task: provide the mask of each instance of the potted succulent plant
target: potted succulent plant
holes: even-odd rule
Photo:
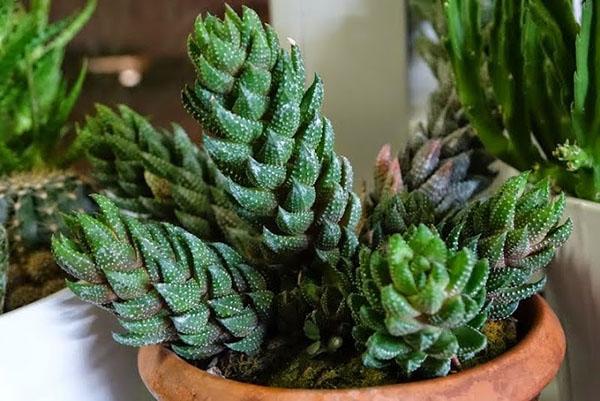
[[[600,133],[598,114],[598,51],[600,7],[596,1],[583,1],[581,23],[576,22],[571,2],[529,0],[524,2],[496,1],[489,4],[473,0],[450,0],[445,7],[447,31],[442,33],[452,62],[457,92],[470,121],[489,152],[518,170],[534,169],[533,180],[548,178],[554,187],[567,192],[567,214],[574,220],[577,230],[567,246],[563,248],[555,262],[557,268],[552,270],[546,294],[560,317],[570,341],[565,365],[560,374],[561,399],[579,400],[595,398],[600,386],[595,374],[600,367],[597,356],[593,352],[600,329],[597,298],[593,295],[600,282],[596,266],[598,255],[593,240],[598,234],[600,219],[600,155],[597,144]],[[572,299],[583,298],[589,300],[582,304]]]
[[[0,312],[13,310],[63,288],[61,271],[55,268],[48,247],[52,233],[58,231],[61,224],[59,212],[79,209],[86,210],[91,206],[86,196],[90,190],[76,172],[66,169],[72,161],[76,146],[65,148],[65,137],[69,130],[67,120],[81,90],[85,76],[85,66],[70,89],[62,74],[62,62],[66,45],[88,20],[96,4],[91,0],[82,11],[62,21],[50,23],[48,19],[50,1],[33,2],[30,9],[16,1],[4,1],[0,4],[2,8],[1,59],[4,67],[0,99],[0,129],[3,134],[0,143],[0,222],[5,228],[10,253],[5,308]]]
[[[289,52],[282,48],[275,32],[247,7],[240,16],[228,7],[223,19],[199,16],[187,44],[198,80],[183,90],[184,107],[203,125],[203,148],[196,147],[177,125],[170,131],[156,129],[144,118],[124,106],[116,112],[101,106],[79,131],[96,179],[104,186],[104,195],[94,195],[99,214],[76,213],[66,219],[68,228],[52,238],[52,248],[57,263],[74,278],[66,284],[79,297],[114,313],[124,330],[113,335],[119,343],[140,347],[139,370],[149,390],[158,400],[256,400],[393,399],[436,399],[452,394],[458,399],[532,400],[553,377],[563,357],[565,342],[559,322],[542,299],[533,295],[544,287],[546,266],[572,231],[570,219],[561,224],[565,196],[552,196],[547,180],[528,187],[528,173],[511,178],[490,198],[475,201],[471,198],[488,183],[487,162],[475,163],[478,146],[469,127],[451,110],[457,103],[443,90],[434,97],[439,105],[400,158],[392,157],[389,147],[384,147],[376,160],[375,189],[359,198],[355,191],[351,162],[335,153],[333,125],[320,113],[325,88],[319,77],[305,90],[305,70],[299,47],[292,40]]]
[[[49,388],[54,399],[93,399],[89,392],[90,384],[107,381],[120,384],[122,393],[127,394],[127,387],[136,387],[123,378],[128,377],[139,389],[143,387],[133,372],[116,378],[109,365],[101,369],[94,368],[100,355],[115,353],[117,348],[106,333],[113,324],[105,315],[76,300],[68,291],[63,291],[65,275],[54,262],[50,249],[50,237],[63,226],[61,213],[75,210],[90,211],[94,205],[87,197],[91,190],[85,178],[71,167],[78,153],[78,144],[70,143],[69,115],[80,94],[86,70],[84,66],[75,82],[69,85],[61,72],[66,46],[85,24],[93,13],[96,2],[91,0],[78,12],[60,21],[49,21],[51,1],[47,0],[24,2],[12,0],[1,0],[0,5],[0,197],[0,328],[2,333],[0,374],[3,378],[0,394],[1,399],[47,400]],[[112,363],[113,368],[126,362],[135,367],[135,355],[124,350]],[[108,400],[111,395],[111,386],[104,386],[96,393],[97,399]],[[31,386],[23,380],[35,376],[37,385]],[[99,353],[81,352],[95,347]],[[45,341],[38,341],[41,334]]]

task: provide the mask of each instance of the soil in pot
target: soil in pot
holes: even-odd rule
[[[379,400],[384,401],[427,401],[436,400],[469,401],[477,400],[494,401],[533,401],[555,375],[564,357],[565,339],[560,323],[546,302],[539,295],[521,304],[516,316],[519,320],[518,343],[502,355],[484,364],[444,377],[386,386],[329,390],[288,389],[254,385],[232,380],[227,380],[197,368],[181,359],[168,349],[159,345],[142,347],[138,354],[138,368],[144,383],[157,400],[168,401],[324,401],[342,400],[347,401]]]
[[[6,296],[4,312],[8,312],[26,305],[52,294],[65,287],[65,273],[55,264],[51,251],[44,249],[36,250],[19,257],[17,261],[11,261],[8,270]]]
[[[389,369],[376,370],[363,367],[360,352],[349,346],[333,354],[324,353],[314,357],[306,353],[306,344],[292,345],[280,339],[272,339],[261,354],[253,356],[236,353],[226,354],[207,365],[197,364],[198,367],[228,379],[249,383],[282,388],[327,389],[358,388],[378,386],[413,381],[421,378],[415,375],[409,379],[400,375],[399,370],[392,365]],[[458,362],[453,368],[453,373],[485,363],[503,353],[515,344],[526,330],[517,333],[517,319],[509,319],[502,321],[488,322],[482,330],[488,339],[488,348],[472,359],[462,363]]]

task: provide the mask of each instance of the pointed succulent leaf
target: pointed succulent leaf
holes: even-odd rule
[[[197,68],[197,81],[184,90],[184,106],[204,126],[204,148],[222,178],[223,187],[232,200],[237,213],[251,229],[256,246],[254,253],[266,264],[289,262],[294,256],[306,251],[315,255],[333,255],[351,249],[346,244],[343,233],[356,230],[360,214],[360,205],[352,191],[353,177],[350,164],[333,152],[333,132],[330,122],[320,114],[323,101],[323,83],[317,75],[309,88],[305,90],[305,67],[299,47],[293,42],[289,51],[282,49],[272,28],[262,22],[253,11],[245,8],[240,17],[228,7],[223,20],[210,15],[197,20],[189,45],[190,58]],[[245,253],[248,249],[239,240],[242,236],[234,232],[239,227],[229,227],[222,231],[234,246]]]
[[[72,222],[71,232],[77,233],[77,240],[64,234],[55,238],[53,250],[67,271],[81,272],[82,282],[68,282],[69,288],[83,300],[105,306],[119,317],[125,333],[114,335],[115,340],[127,345],[139,346],[157,343],[166,343],[182,356],[192,358],[210,358],[228,347],[243,352],[256,352],[264,338],[264,319],[269,317],[272,295],[267,289],[264,278],[232,249],[223,244],[206,243],[179,227],[143,221],[122,214],[108,198],[95,197],[101,207],[99,217],[93,218],[79,214]],[[124,249],[133,249],[135,257],[124,264],[115,262]],[[98,276],[87,273],[93,256]],[[78,240],[85,241],[85,246],[79,245]],[[108,243],[99,241],[109,238]]]
[[[385,366],[393,359],[407,376],[418,370],[425,375],[437,373],[445,374],[452,358],[458,355],[473,355],[483,347],[475,347],[476,339],[469,343],[468,339],[463,341],[465,348],[464,353],[454,331],[464,333],[463,326],[475,331],[469,325],[477,315],[485,315],[486,300],[485,293],[488,270],[487,259],[478,259],[473,251],[467,248],[457,251],[449,250],[437,232],[423,225],[409,228],[404,236],[397,234],[391,236],[375,251],[363,250],[360,255],[360,264],[357,272],[361,285],[356,293],[350,296],[349,303],[355,323],[354,337],[368,348],[363,355],[363,363],[367,366]]]

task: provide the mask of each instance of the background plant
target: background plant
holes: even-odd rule
[[[81,11],[59,21],[49,22],[51,0],[36,0],[26,3],[14,0],[0,0],[0,222],[6,229],[10,253],[10,263],[7,288],[7,308],[12,309],[30,302],[59,288],[56,280],[61,274],[48,252],[51,234],[58,231],[62,225],[61,211],[90,210],[91,204],[86,198],[90,189],[78,174],[65,170],[78,154],[78,145],[69,145],[69,115],[80,93],[85,75],[85,65],[71,88],[63,77],[62,66],[66,45],[89,19],[96,5],[95,0],[90,0]],[[39,268],[29,269],[38,260]],[[33,256],[45,254],[43,261]],[[47,272],[42,272],[42,267],[47,267]]]
[[[584,1],[581,27],[575,20],[571,2],[559,0],[553,1],[528,0],[521,2],[498,0],[494,2],[492,19],[488,24],[483,16],[479,0],[450,0],[446,3],[447,47],[452,61],[457,91],[469,118],[489,152],[519,169],[525,170],[533,167],[539,176],[548,178],[556,185],[579,198],[600,200],[600,171],[598,139],[600,135],[599,104],[597,86],[599,25],[597,21],[599,15],[598,2]]]
[[[25,171],[35,167],[52,166],[59,166],[67,162],[71,155],[61,156],[60,142],[68,131],[66,125],[70,113],[80,93],[85,75],[85,65],[81,70],[78,78],[70,88],[62,74],[62,63],[64,56],[65,47],[89,19],[95,7],[95,0],[89,0],[84,8],[78,13],[59,21],[50,23],[48,19],[51,0],[39,0],[31,1],[29,10],[18,0],[1,0],[0,8],[0,175],[17,170]]]

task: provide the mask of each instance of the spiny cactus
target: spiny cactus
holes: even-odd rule
[[[475,202],[467,208],[459,212],[441,225],[448,234],[446,241],[455,248],[469,246],[477,250],[478,256],[487,259],[490,264],[490,276],[487,283],[487,297],[490,303],[490,318],[501,319],[510,316],[516,309],[520,301],[540,291],[545,283],[545,268],[553,258],[557,249],[567,240],[572,230],[572,223],[570,219],[560,225],[565,205],[564,193],[552,200],[549,180],[542,180],[531,188],[527,188],[528,172],[509,179],[494,196],[487,200]]]
[[[206,243],[181,228],[168,224],[146,223],[121,213],[115,204],[105,197],[96,194],[94,198],[102,211],[96,218],[86,214],[75,214],[70,220],[71,236],[59,235],[53,238],[52,249],[58,264],[81,282],[68,282],[68,287],[83,300],[103,306],[115,313],[126,332],[114,335],[115,340],[126,345],[137,346],[158,343],[168,343],[174,351],[186,359],[205,359],[217,354],[227,348],[239,352],[252,353],[258,350],[265,335],[265,325],[273,295],[267,290],[264,278],[229,247],[220,243]]]
[[[59,170],[55,171],[38,171],[23,173],[15,173],[0,180],[0,224],[4,225],[7,231],[11,250],[11,259],[17,261],[25,252],[49,245],[51,235],[59,230],[62,225],[62,218],[61,213],[75,210],[88,211],[93,209],[93,204],[88,200],[89,187],[75,174],[71,172]]]
[[[95,9],[96,0],[89,0],[81,11],[60,21],[49,22],[51,0],[25,2],[13,0],[0,0],[0,105],[0,223],[6,227],[10,249],[10,272],[18,271],[21,264],[26,263],[28,251],[49,245],[51,234],[60,228],[60,212],[77,209],[86,209],[85,186],[73,173],[55,170],[67,166],[77,155],[77,146],[68,146],[65,141],[68,130],[67,121],[80,93],[85,75],[85,66],[70,88],[62,74],[62,64],[66,46],[88,20]],[[39,298],[39,288],[33,285],[16,288],[11,278],[19,273],[11,273],[8,278],[7,289],[7,309],[12,309]]]
[[[93,167],[92,173],[106,193],[120,208],[157,219],[176,222],[187,230],[203,239],[218,239],[221,234],[216,220],[226,221],[225,216],[235,213],[229,197],[214,184],[214,170],[205,153],[194,144],[180,126],[174,124],[172,132],[155,128],[144,118],[125,106],[119,106],[117,113],[103,106],[97,106],[97,116],[87,118],[86,124],[79,132],[79,139],[87,149],[87,157]]]
[[[60,167],[75,154],[58,145],[66,132],[65,125],[81,90],[85,72],[83,67],[76,82],[69,88],[62,74],[61,68],[66,46],[89,19],[96,5],[96,0],[89,0],[86,5],[80,12],[60,21],[48,23],[51,0],[44,0],[28,2],[31,6],[28,10],[21,1],[11,0],[0,0],[0,61],[2,65],[0,72],[0,162],[0,175],[44,167]]]
[[[423,225],[411,227],[404,236],[397,234],[391,236],[379,249],[372,251],[366,248],[361,253],[361,262],[357,272],[358,291],[348,299],[356,323],[353,334],[357,341],[366,347],[362,361],[367,367],[380,368],[395,362],[406,376],[418,373],[428,376],[442,376],[449,373],[452,359],[456,362],[470,358],[486,346],[486,337],[478,330],[485,320],[486,281],[488,274],[488,264],[486,259],[478,259],[475,253],[467,248],[457,251],[449,250],[439,234]]]
[[[196,68],[197,78],[195,85],[185,88],[183,96],[185,108],[203,124],[205,149],[217,166],[225,188],[242,209],[240,215],[253,226],[253,232],[238,231],[236,247],[252,250],[261,249],[269,263],[285,261],[307,250],[314,251],[322,259],[337,259],[355,248],[346,244],[355,243],[355,229],[360,216],[360,201],[352,191],[353,181],[352,169],[348,160],[337,155],[333,149],[334,134],[330,121],[321,115],[320,109],[323,98],[323,83],[317,75],[308,90],[304,91],[305,71],[299,47],[292,40],[290,53],[281,48],[276,34],[270,26],[262,23],[254,11],[245,8],[241,17],[228,7],[224,19],[220,20],[212,16],[197,19],[189,41],[189,55]]]
[[[8,239],[6,231],[3,226],[0,225],[0,315],[4,308],[5,297],[6,293],[7,279],[9,264],[9,248]]]

